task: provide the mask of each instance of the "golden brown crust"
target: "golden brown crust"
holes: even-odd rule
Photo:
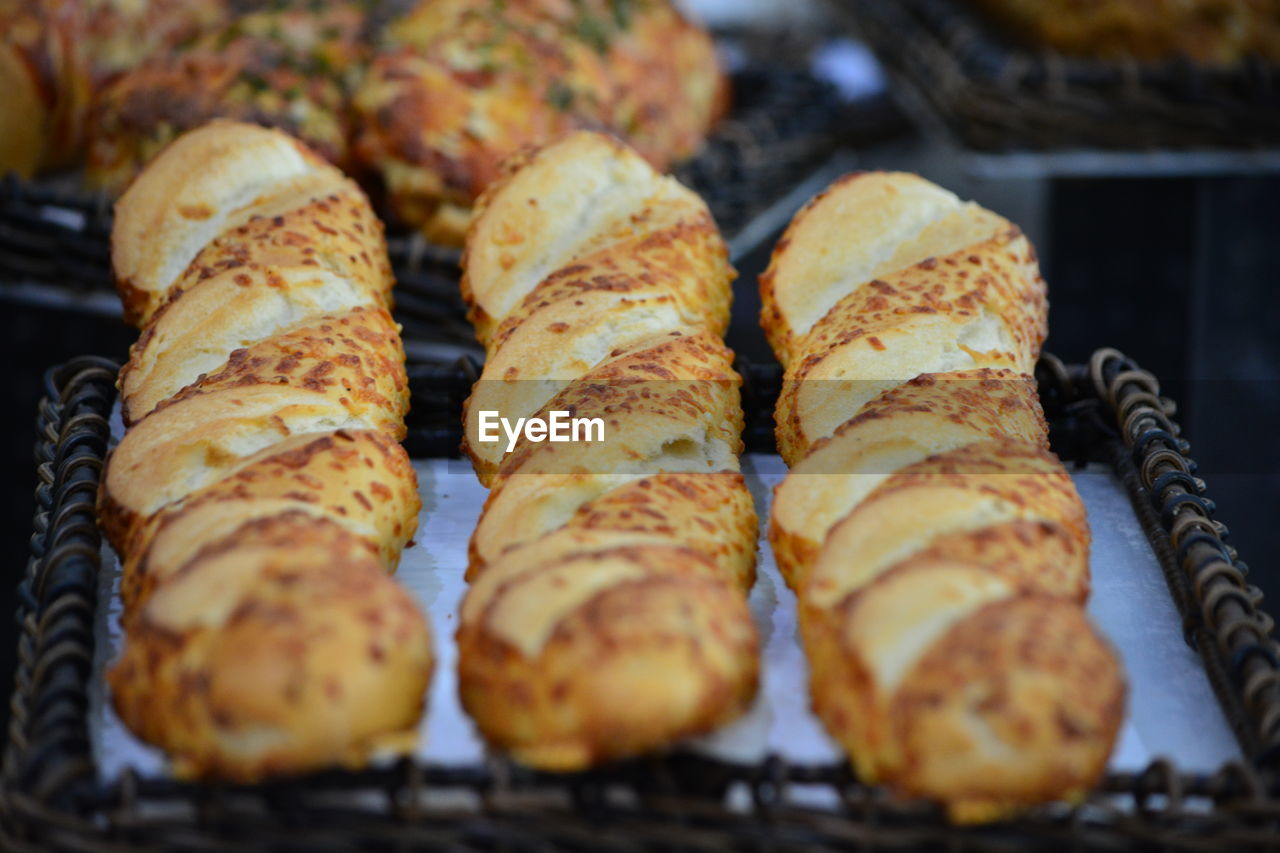
[[[635,235],[629,240],[614,239],[605,250],[580,256],[539,283],[496,329],[488,345],[495,350],[505,345],[520,325],[530,322],[554,322],[556,310],[586,307],[579,303],[602,293],[614,300],[625,300],[628,304],[650,295],[674,301],[683,321],[722,336],[727,326],[730,294],[723,284],[731,274],[727,269],[723,242],[709,212],[702,210],[657,231],[652,227],[653,208],[645,207],[628,216]],[[580,316],[589,312],[577,311]]]
[[[215,247],[212,251],[221,264],[200,264],[192,267],[192,262],[225,232],[249,224],[254,217],[269,212],[271,229],[285,235],[286,229],[274,227],[275,217],[295,207],[333,194],[363,196],[339,171],[328,166],[313,152],[282,132],[219,120],[179,138],[133,182],[116,204],[111,240],[113,267],[127,322],[142,327],[175,291],[180,280],[188,287],[211,274],[231,271],[232,260]],[[252,227],[254,247],[269,253],[277,249],[271,234]],[[353,228],[358,222],[340,218],[334,223]],[[301,271],[318,275],[315,267]],[[307,257],[296,256],[299,267]]]
[[[750,590],[755,578],[757,520],[751,494],[742,475],[736,471],[710,473],[663,473],[640,479],[583,504],[565,525],[566,529],[662,535],[677,541],[717,565],[719,577],[733,578],[744,593]]]
[[[357,152],[363,161],[380,170],[398,214],[437,242],[461,243],[472,203],[502,172],[502,160],[525,144],[542,144],[568,131],[583,128],[617,133],[660,170],[695,153],[727,102],[727,85],[708,34],[685,20],[668,0],[639,0],[625,3],[585,0],[570,6],[548,0],[508,0],[497,15],[486,0],[421,0],[410,13],[389,28],[386,48],[375,58],[354,102],[362,120]]]
[[[220,368],[206,374],[188,366],[187,374],[195,381],[182,385],[182,373],[177,369],[165,388],[149,393],[148,385],[160,385],[153,372],[146,378],[138,377],[138,366],[147,348],[157,346],[154,335],[146,339],[121,371],[123,419],[127,427],[154,411],[198,395],[258,385],[298,385],[309,390],[335,389],[340,404],[357,417],[368,412],[371,419],[383,418],[380,425],[398,439],[403,438],[409,393],[398,327],[385,308],[356,308],[344,314],[322,316],[300,326],[294,326],[250,346],[232,349]],[[177,360],[157,358],[161,365]],[[139,388],[136,397],[131,389]]]
[[[761,280],[762,322],[786,371],[776,413],[779,449],[793,470],[775,492],[771,537],[780,566],[797,593],[814,710],[866,780],[885,784],[903,794],[942,801],[957,821],[991,820],[1045,800],[1080,797],[1100,776],[1123,715],[1123,681],[1116,658],[1090,625],[1081,608],[1088,593],[1089,534],[1083,506],[1066,471],[1047,449],[1047,432],[1030,377],[1046,328],[1046,299],[1034,251],[1015,226],[911,174],[861,173],[840,179],[795,217]]]
[[[1123,715],[1126,689],[1112,651],[1076,605],[1060,599],[1027,596],[991,603],[955,626],[923,655],[894,699],[891,717],[904,748],[906,792],[915,796],[945,797],[953,817],[960,821],[988,820],[1048,799],[1078,799],[1091,789],[1103,772]],[[994,760],[983,739],[991,736],[1024,759],[1016,763]]]
[[[96,186],[117,191],[174,138],[218,117],[280,128],[301,139],[331,162],[349,168],[347,145],[352,131],[347,102],[351,86],[367,56],[364,13],[359,3],[337,3],[308,8],[289,7],[252,12],[237,17],[172,50],[157,53],[107,86],[95,103],[86,177]]]
[[[480,200],[464,252],[461,290],[478,337],[494,357],[502,350],[492,341],[504,321],[519,326],[512,313],[528,318],[545,310],[554,311],[581,298],[665,293],[682,313],[720,333],[727,325],[734,272],[728,263],[728,251],[703,200],[673,179],[658,177],[642,158],[616,139],[596,133],[578,132],[563,137],[554,144],[517,153],[514,166]],[[565,181],[565,170],[572,170],[577,180]]]
[[[1013,228],[1006,220],[927,181],[909,173],[859,172],[842,177],[813,199],[795,217],[774,250],[769,267],[761,277],[762,323],[771,345],[784,366],[790,366],[802,338],[835,307],[837,302],[873,280],[883,278],[931,258],[941,258]]]
[[[836,603],[909,557],[913,561],[935,552],[958,560],[969,554],[984,553],[993,561],[978,563],[991,571],[1014,572],[1011,583],[1084,602],[1087,595],[1089,533],[1083,507],[1068,475],[1052,453],[1022,442],[1007,439],[972,443],[897,469],[827,532],[820,554],[806,573],[803,591],[807,601],[820,605]],[[1070,544],[1041,553],[1042,537],[1029,535],[1042,524]],[[1075,557],[1071,563],[1045,565],[1065,552]],[[856,566],[850,565],[849,554],[857,554]]]
[[[160,408],[128,430],[112,453],[103,483],[103,496],[115,509],[103,519],[104,529],[113,545],[119,549],[127,543],[134,527],[149,516],[196,490],[237,472],[280,441],[298,435],[325,434],[340,430],[370,429],[377,426],[340,404],[341,391],[329,388],[314,390],[292,384],[280,386],[258,385],[226,388],[219,393],[195,394],[181,404]],[[125,519],[127,523],[117,527],[115,518]]]
[[[873,280],[841,299],[811,331],[793,345],[804,356],[792,361],[786,371],[778,409],[786,415],[777,419],[778,449],[790,465],[807,456],[813,443],[828,436],[851,414],[883,390],[921,374],[981,368],[1008,369],[1030,375],[1046,332],[1047,305],[1032,248],[1015,229],[989,241],[938,259],[929,259],[882,280]]]
[[[603,370],[597,382],[612,383],[626,372],[669,384],[668,393],[677,391],[680,380],[708,379],[738,382],[730,367],[731,355],[716,341],[713,359],[708,336],[717,338],[727,326],[733,274],[724,244],[702,200],[673,180],[658,176],[640,157],[613,138],[582,132],[516,158],[521,166],[492,188],[472,226],[464,256],[463,295],[487,355],[484,371],[466,404],[464,449],[473,459],[482,482],[491,483],[503,454],[499,444],[477,442],[479,411],[498,411],[512,420],[537,414],[572,381],[584,378],[589,371]],[[716,363],[713,376],[702,368],[710,357]],[[565,181],[566,169],[574,169],[575,181]]]
[[[179,0],[0,0],[0,80],[4,85],[5,98],[0,119],[0,172],[12,167],[27,175],[37,170],[64,167],[78,163],[83,156],[93,97],[116,77],[154,55],[164,53],[226,19],[229,5],[223,0],[195,3]]]
[[[1032,377],[1012,371],[984,368],[976,370],[922,375],[882,393],[840,426],[834,434],[815,443],[808,454],[792,467],[792,475],[776,488],[771,515],[770,538],[781,573],[794,590],[799,588],[805,571],[814,561],[831,527],[896,469],[976,441],[1007,437],[1047,448],[1047,429]]]
[[[369,250],[383,235],[385,229],[354,182],[339,182],[327,193],[313,191],[305,202],[289,198],[280,210],[265,204],[251,212],[247,221],[221,234],[200,251],[178,282],[178,287],[184,290],[209,277],[235,269],[265,265],[281,267],[312,267],[338,275],[374,296],[385,307],[390,309],[394,277],[385,254]],[[205,212],[199,202],[182,207],[182,215],[198,218]]]
[[[259,127],[221,122],[182,137],[144,171],[118,204],[112,256],[130,315],[144,327],[120,379],[126,433],[109,457],[100,495],[101,525],[123,560],[126,643],[110,676],[114,705],[139,736],[165,749],[179,774],[250,781],[338,764],[361,765],[375,755],[412,749],[432,664],[429,630],[412,598],[386,576],[416,529],[420,503],[414,469],[400,444],[409,397],[398,328],[388,313],[390,278],[381,228],[356,187],[289,137]]]
[[[365,540],[326,520],[299,513],[288,513],[243,525],[218,547],[207,548],[156,591],[126,626],[128,636],[122,656],[108,675],[117,713],[141,738],[166,747],[178,775],[248,781],[335,764],[360,765],[379,750],[404,751],[414,737],[431,666],[430,635],[413,598],[386,576],[384,563],[366,549]]]
[[[700,472],[682,471],[646,475],[592,474],[587,473],[520,475],[507,480],[490,494],[470,544],[468,579],[473,580],[506,551],[535,541],[548,550],[627,545],[676,540],[718,566],[724,578],[748,590],[754,579],[756,517],[750,493],[739,473],[731,471]],[[644,467],[652,471],[662,468],[656,459]],[[549,543],[552,534],[569,534]]]
[[[716,335],[673,332],[657,338],[645,340],[587,372],[545,404],[539,415],[556,410],[573,412],[576,416],[603,420],[604,440],[585,443],[558,444],[525,442],[503,456],[490,485],[496,488],[512,476],[532,473],[607,472],[650,473],[676,462],[664,456],[685,450],[681,440],[690,445],[689,460],[694,470],[708,472],[720,469],[742,452],[741,433],[743,422],[738,396],[741,379],[731,367],[733,354]]]
[[[863,591],[836,609],[818,608],[806,611],[802,625],[811,667],[826,677],[810,680],[814,706],[832,735],[848,749],[863,779],[890,785],[906,795],[945,801],[954,820],[965,822],[992,820],[1045,800],[1077,798],[1088,790],[1104,768],[1123,713],[1125,688],[1112,652],[1074,602],[1015,587],[976,597],[977,607],[962,618],[928,629],[930,641],[889,691],[878,680],[867,647],[855,641],[859,607],[883,606]],[[934,570],[940,565],[921,562],[895,570],[895,574]],[[952,572],[986,572],[983,567],[952,563]]]
[[[544,589],[529,589],[527,579],[557,571],[569,585],[586,575],[608,570],[612,561],[636,566],[635,572],[584,597],[560,617],[535,652],[523,652],[508,639],[510,627],[480,615],[464,619],[458,634],[461,700],[488,738],[523,762],[548,769],[577,770],[614,758],[660,749],[679,739],[708,731],[744,711],[757,687],[756,633],[742,593],[723,583],[714,567],[688,551],[668,544],[614,549],[604,553],[580,552],[558,563],[528,570],[490,593],[486,587],[473,587],[466,605],[491,612],[524,597],[533,606],[555,606]],[[491,567],[489,573],[503,573],[503,562],[520,558],[518,550]]]
[[[343,432],[331,434],[303,435],[278,443],[232,475],[187,496],[183,501],[150,517],[122,551],[127,554],[121,591],[127,613],[147,598],[154,586],[179,570],[206,543],[251,521],[288,512],[329,520],[361,537],[369,551],[387,565],[397,565],[402,546],[411,538],[417,527],[416,477],[404,448],[383,433],[371,431]]]
[[[678,739],[708,731],[744,711],[758,684],[757,637],[744,597],[754,578],[756,519],[750,493],[737,469],[742,417],[733,356],[720,339],[727,317],[731,276],[722,242],[702,203],[616,141],[597,134],[577,133],[536,152],[521,152],[502,180],[488,189],[468,235],[463,290],[489,358],[468,402],[464,446],[491,492],[471,541],[469,579],[459,630],[459,686],[463,702],[487,740],[533,766],[564,771],[667,747]],[[509,453],[484,441],[475,422],[483,409],[511,418],[561,411],[601,421],[603,441],[552,444],[522,438]]]
[[[777,287],[778,266],[791,244],[793,236],[802,229],[804,224],[825,199],[834,194],[838,188],[855,180],[863,173],[853,172],[842,176],[818,194],[807,201],[794,215],[772,250],[770,263],[758,280],[762,301],[760,322],[771,347],[779,361],[786,367],[790,359],[791,341],[795,333],[782,308]]]

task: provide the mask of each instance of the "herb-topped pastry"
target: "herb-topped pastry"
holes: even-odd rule
[[[112,80],[148,59],[227,21],[227,0],[203,0],[197,3],[186,0],[0,0],[0,90],[5,93],[0,102],[0,173],[12,170],[24,176],[77,163],[84,154],[86,123],[92,97]]]
[[[347,166],[350,131],[349,96],[366,61],[366,9],[359,3],[326,3],[317,1],[252,12],[152,60],[123,76],[104,91],[97,105],[88,166],[89,181],[106,188],[119,189],[164,146],[181,133],[220,116],[286,129],[339,166]]]
[[[727,87],[708,35],[685,19],[668,0],[423,0],[405,16],[391,25],[354,102],[361,121],[356,156],[381,172],[396,212],[435,241],[460,244],[474,200],[498,175],[500,162],[523,144],[542,142],[575,128],[601,129],[622,137],[659,170],[694,154],[727,103]]]

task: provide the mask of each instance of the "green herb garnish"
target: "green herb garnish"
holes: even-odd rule
[[[635,4],[633,0],[609,0],[609,5],[611,9],[616,26],[621,30],[626,30],[630,25]]]
[[[575,35],[602,55],[607,53],[609,45],[609,35],[608,28],[602,19],[592,15],[583,15],[576,20],[575,27]]]
[[[573,90],[561,81],[557,80],[552,82],[546,94],[546,102],[561,113],[567,111],[573,103],[575,95]]]

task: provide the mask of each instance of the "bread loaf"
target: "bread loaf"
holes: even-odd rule
[[[438,243],[461,244],[472,204],[487,185],[498,177],[501,162],[523,145],[542,143],[575,128],[605,129],[621,135],[660,170],[695,154],[727,105],[727,83],[708,33],[686,20],[669,0],[576,0],[571,4],[549,0],[510,0],[497,6],[475,0],[419,0],[406,15],[391,25],[354,102],[361,121],[356,153],[380,172],[398,215]]]
[[[432,664],[428,626],[411,597],[386,575],[415,531],[420,504],[413,467],[400,444],[409,397],[398,328],[388,313],[392,281],[380,224],[353,182],[281,131],[218,121],[178,139],[140,175],[117,204],[112,240],[113,261],[126,313],[143,331],[119,377],[126,434],[110,455],[100,497],[102,527],[123,561],[125,650],[108,675],[115,707],[130,729],[168,752],[179,774],[247,781],[339,763],[359,764],[380,751],[403,751],[413,744]]]
[[[1116,657],[1086,619],[1089,538],[1084,509],[1065,470],[1047,448],[1047,433],[1031,377],[1047,325],[1045,293],[1032,246],[1011,223],[911,174],[865,173],[845,176],[794,218],[761,281],[763,325],[786,371],[776,413],[778,444],[792,470],[775,492],[769,536],[784,574],[797,593],[814,709],[865,780],[945,803],[956,820],[985,820],[1035,802],[1081,796],[1102,773],[1123,713],[1124,685]]]
[[[460,694],[488,741],[534,767],[568,770],[656,749],[720,725],[744,710],[756,690],[758,642],[745,597],[754,577],[756,519],[750,494],[738,469],[742,422],[738,377],[720,337],[727,322],[732,276],[725,247],[702,201],[620,143],[597,133],[579,132],[513,159],[505,176],[482,197],[466,243],[463,292],[487,355],[486,367],[465,407],[465,448],[491,491],[471,542],[470,580],[458,630]],[[603,421],[603,440],[590,443],[537,442],[524,435],[514,448],[482,440],[477,420],[484,409],[512,420],[562,411]]]
[[[226,19],[229,12],[227,0],[203,0],[197,3],[186,0],[0,0],[0,90],[5,93],[0,106],[0,174],[12,170],[27,178],[37,170],[64,167],[79,163],[84,151],[93,97],[110,81],[155,54],[162,53]]]
[[[196,38],[154,53],[103,88],[94,105],[85,176],[93,186],[117,192],[174,137],[216,118],[236,119],[281,128],[300,139],[331,162],[349,170],[348,143],[352,134],[350,94],[368,61],[369,49],[367,4],[350,2],[303,3],[287,2],[233,16]]]

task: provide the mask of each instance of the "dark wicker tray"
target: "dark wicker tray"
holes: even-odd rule
[[[778,62],[757,62],[733,74],[734,106],[697,157],[677,168],[677,176],[704,196],[725,235],[731,237],[803,179],[835,145],[834,124],[842,104],[834,87],[803,69]],[[109,256],[110,204],[107,198],[48,182],[24,182],[11,175],[0,181],[0,282],[50,285],[73,292],[114,292]],[[454,249],[427,244],[417,235],[392,231],[387,243],[397,278],[398,316],[408,337],[471,345],[474,334],[465,319],[457,287],[459,253]]]
[[[0,845],[16,851],[157,849],[508,850],[710,850],[915,849],[1004,851],[1077,849],[1272,850],[1280,848],[1280,696],[1280,666],[1271,623],[1213,511],[1155,379],[1113,350],[1101,350],[1087,366],[1067,367],[1046,355],[1038,371],[1054,447],[1065,460],[1106,462],[1119,473],[1164,568],[1190,644],[1198,651],[1250,764],[1231,763],[1212,775],[1187,775],[1165,759],[1135,773],[1110,773],[1084,804],[1045,806],[1011,821],[978,827],[950,827],[935,806],[892,799],[883,790],[859,783],[846,765],[798,766],[773,757],[755,766],[678,755],[631,762],[581,774],[557,775],[528,771],[497,757],[482,765],[449,768],[406,760],[388,769],[329,773],[253,787],[202,785],[130,774],[105,784],[98,779],[86,724],[101,546],[93,505],[108,437],[116,364],[85,357],[49,371],[38,419],[38,505],[27,570],[20,586],[18,668],[0,780]],[[473,362],[413,367],[414,412],[408,444],[414,454],[453,453],[458,441],[458,406],[476,370]],[[769,419],[779,380],[776,366],[745,365],[748,438],[754,449],[769,450]],[[796,802],[796,792],[826,792],[833,806],[822,809]]]
[[[841,5],[893,74],[905,101],[919,117],[965,147],[985,152],[1090,147],[1109,149],[1251,149],[1280,146],[1280,67],[1253,58],[1232,66],[1203,66],[1184,60],[1150,63],[1087,60],[1026,47],[1013,41],[964,0],[861,0]]]

